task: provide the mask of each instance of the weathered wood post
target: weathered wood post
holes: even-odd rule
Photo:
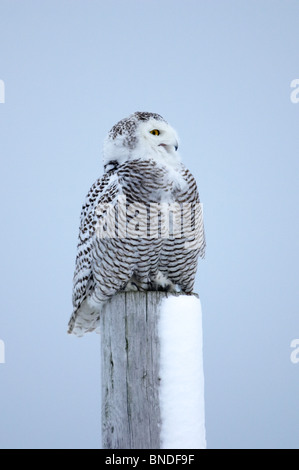
[[[106,307],[101,319],[102,377],[102,446],[106,449],[159,449],[164,447],[161,438],[161,403],[160,390],[161,374],[160,361],[162,344],[159,330],[160,308],[162,300],[173,295],[162,292],[129,292],[119,294],[112,298]],[[199,370],[199,382],[185,385],[200,390],[194,390],[195,395],[199,397],[200,405],[203,410],[203,389],[202,376]],[[171,426],[180,426],[180,418],[176,418],[176,413],[166,410],[164,405],[164,414],[170,417]],[[200,410],[198,418],[201,427],[199,432],[204,434],[204,412]],[[202,369],[202,361],[201,352],[194,351],[194,355],[198,355],[198,368]],[[198,448],[205,447],[205,435],[198,438]],[[170,389],[164,389],[171,402],[173,384],[170,384]],[[174,448],[185,448],[184,443],[179,441]],[[181,315],[188,321],[188,312],[181,311]],[[187,402],[189,396],[186,389]],[[196,432],[193,425],[192,433]],[[185,299],[191,297],[183,295]],[[183,388],[184,384],[177,384]],[[171,363],[169,369],[173,369]],[[173,364],[175,370],[177,364]]]

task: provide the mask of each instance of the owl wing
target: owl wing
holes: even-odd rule
[[[118,183],[114,172],[108,172],[101,178],[96,181],[91,188],[87,196],[81,212],[79,234],[77,250],[77,254],[73,282],[73,305],[74,313],[78,310],[83,301],[87,298],[88,294],[92,291],[94,284],[92,268],[92,258],[93,240],[99,221],[104,215],[105,205],[111,203],[116,198],[118,190]]]

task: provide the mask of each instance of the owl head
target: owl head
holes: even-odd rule
[[[158,114],[146,112],[135,112],[135,113],[123,119],[113,126],[104,142],[103,157],[105,170],[107,171],[118,166],[128,160],[137,159],[153,159],[163,164],[174,167],[178,165],[180,161],[180,157],[178,153],[178,137],[176,131]]]

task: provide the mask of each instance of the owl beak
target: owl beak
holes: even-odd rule
[[[165,144],[166,143],[163,143],[159,144],[159,146],[163,146],[165,149],[169,151],[172,146],[173,145]],[[178,143],[177,140],[173,146],[176,152],[178,149]]]

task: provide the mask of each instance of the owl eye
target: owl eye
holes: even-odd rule
[[[150,133],[156,136],[159,136],[160,135],[160,131],[157,129],[153,129],[155,130],[151,130]]]

